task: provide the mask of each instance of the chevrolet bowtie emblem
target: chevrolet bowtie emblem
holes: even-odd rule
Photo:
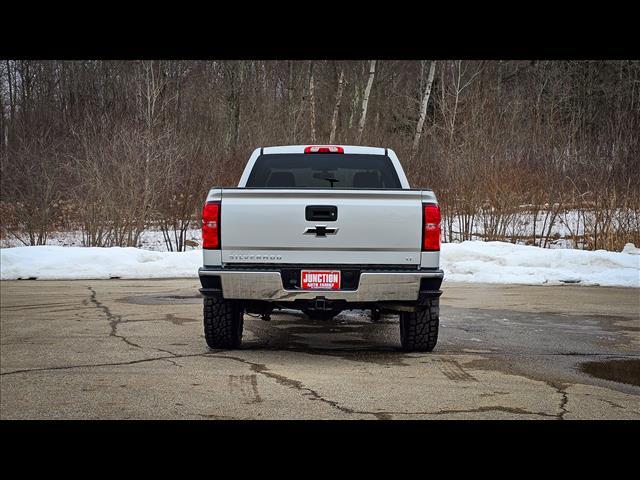
[[[311,227],[307,228],[304,232],[305,235],[309,234],[310,235],[315,235],[319,237],[324,237],[327,235],[334,235],[338,232],[339,228],[329,228],[325,225],[316,225],[315,228]]]

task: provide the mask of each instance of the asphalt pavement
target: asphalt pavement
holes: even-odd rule
[[[573,286],[523,286],[444,283],[441,304],[441,326],[438,344],[432,353],[403,353],[399,347],[398,316],[388,315],[374,323],[366,311],[344,312],[331,321],[312,320],[296,310],[274,313],[270,322],[246,314],[243,347],[238,350],[208,350],[202,332],[202,300],[197,292],[198,280],[4,281],[0,283],[0,419],[328,419],[640,419],[640,289]]]

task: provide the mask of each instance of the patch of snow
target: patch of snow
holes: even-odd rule
[[[635,247],[625,246],[623,252],[594,251],[550,249],[499,242],[465,241],[467,242],[442,244],[441,261],[446,281],[484,283],[529,284],[553,284],[574,283],[585,285],[640,287],[640,258]],[[129,247],[122,248],[36,246],[0,249],[0,278],[4,280],[32,278],[43,279],[105,279],[117,277],[127,279],[164,278],[197,278],[197,271],[202,263],[202,251],[198,249],[185,252],[160,252]]]

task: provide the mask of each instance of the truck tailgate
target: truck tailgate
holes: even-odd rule
[[[239,188],[221,190],[221,235],[222,263],[227,264],[257,264],[340,265],[347,264],[364,265],[419,265],[422,230],[421,192],[417,190],[261,189]],[[306,211],[308,206],[335,207],[337,219],[322,218],[322,208],[317,216]],[[316,220],[307,220],[308,215],[316,216]]]

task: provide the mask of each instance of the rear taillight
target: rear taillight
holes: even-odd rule
[[[310,153],[344,153],[343,147],[335,146],[307,146],[304,151],[305,154]]]
[[[431,204],[423,204],[423,232],[422,251],[439,251],[441,242],[441,215],[439,206]]]
[[[208,202],[203,206],[202,217],[202,231],[203,249],[220,249],[220,202]]]

